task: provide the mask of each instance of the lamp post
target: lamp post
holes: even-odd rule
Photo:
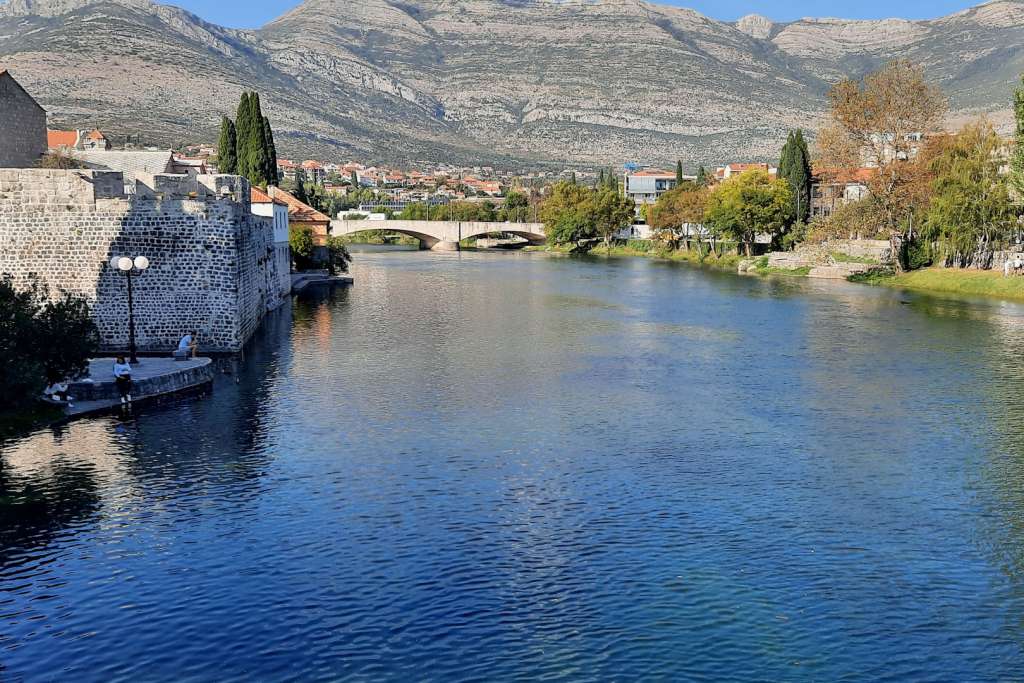
[[[137,256],[133,259],[129,257],[114,257],[110,261],[111,268],[117,272],[124,274],[127,279],[129,322],[129,338],[130,354],[129,363],[138,364],[135,335],[135,328],[133,302],[133,293],[132,278],[138,276],[150,266],[149,259],[145,256]]]

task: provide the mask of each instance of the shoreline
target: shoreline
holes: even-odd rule
[[[900,289],[927,294],[951,295],[1017,302],[1024,302],[1024,277],[1003,278],[1002,272],[953,269],[930,267],[899,274],[889,273],[868,274],[838,281]],[[735,273],[740,262],[749,258],[733,254],[710,256],[700,259],[696,252],[655,248],[644,250],[619,244],[607,251],[601,246],[594,248],[587,256],[605,258],[644,258],[662,260]],[[809,278],[807,269],[801,268],[793,270],[772,268],[768,269],[750,269],[748,274],[764,277],[775,276]],[[567,255],[570,250],[554,247],[526,247],[526,252]]]

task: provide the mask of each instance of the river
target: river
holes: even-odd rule
[[[1024,381],[1024,306],[948,299],[844,283],[745,277],[641,259],[587,261],[527,254],[357,253],[354,288],[303,297],[271,317],[238,361],[224,363],[212,394],[41,431],[0,445],[0,679],[17,681],[360,680],[998,680],[1024,672]]]

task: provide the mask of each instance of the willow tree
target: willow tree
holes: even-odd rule
[[[955,136],[951,136],[929,163],[933,174],[932,191],[924,227],[929,238],[937,243],[946,266],[990,268],[996,247],[1009,237],[1016,223],[1016,216],[1005,177],[1000,174],[1000,150],[1003,143],[988,122],[980,122],[967,126]]]
[[[1014,111],[1016,124],[1015,137],[1015,146],[1011,160],[1011,168],[1010,179],[1016,201],[1021,202],[1024,198],[1024,76],[1022,76],[1021,86],[1014,90]]]
[[[866,182],[869,195],[867,201],[880,231],[889,236],[897,269],[904,270],[906,263],[906,246],[913,237],[913,218],[915,206],[911,196],[917,183],[920,165],[913,163],[921,144],[922,137],[939,129],[943,122],[948,104],[942,92],[926,80],[922,67],[906,60],[895,60],[860,81],[846,79],[836,84],[829,93],[830,120],[818,136],[824,166],[846,172],[865,166],[878,169]]]

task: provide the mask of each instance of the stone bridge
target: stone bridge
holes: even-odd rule
[[[382,220],[334,220],[331,224],[331,236],[344,236],[370,230],[380,230],[408,235],[420,240],[423,247],[434,250],[457,251],[459,242],[465,239],[484,236],[490,233],[509,233],[523,238],[532,243],[542,243],[546,240],[543,223],[485,222]]]

